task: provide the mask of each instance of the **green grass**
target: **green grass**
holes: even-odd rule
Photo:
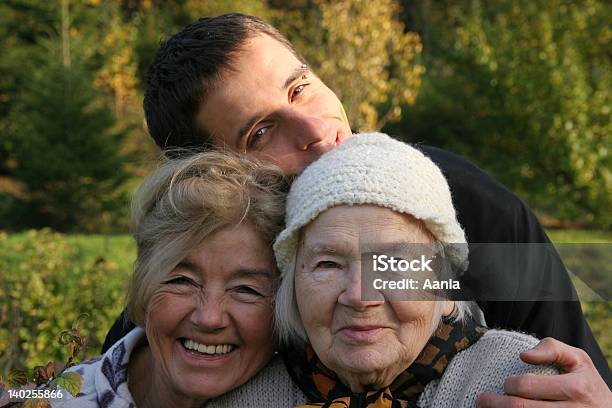
[[[547,229],[547,233],[553,243],[612,243],[612,231],[598,230],[586,230],[564,229]]]
[[[134,241],[130,235],[89,235],[74,234],[66,236],[69,243],[79,249],[79,256],[83,262],[90,263],[99,258],[101,258],[115,262],[121,270],[132,272],[136,255],[136,250]]]
[[[612,366],[612,301],[602,302],[586,302],[582,301],[582,306],[584,313],[598,343],[607,359],[610,366]],[[612,243],[612,231],[592,230],[551,229],[546,231],[553,243]],[[610,271],[608,270],[605,275],[609,276]]]

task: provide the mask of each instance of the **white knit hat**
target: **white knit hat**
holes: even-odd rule
[[[409,214],[422,221],[437,240],[445,244],[466,244],[465,233],[457,221],[448,184],[438,167],[418,150],[385,134],[370,133],[354,135],[338,147],[325,154],[305,169],[292,185],[287,200],[286,227],[278,236],[274,244],[275,256],[282,275],[286,273],[294,266],[300,229],[308,224],[324,211],[334,206],[345,205],[373,204],[389,208],[397,212]],[[446,253],[455,265],[467,265],[467,245],[450,245]]]

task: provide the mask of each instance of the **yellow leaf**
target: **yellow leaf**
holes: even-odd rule
[[[63,388],[72,395],[73,395],[75,398],[81,389],[83,378],[81,374],[74,372],[64,372],[50,383],[49,387],[52,388],[58,387],[58,386]]]

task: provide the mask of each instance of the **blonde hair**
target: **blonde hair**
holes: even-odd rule
[[[273,165],[265,164],[228,152],[207,151],[179,159],[164,159],[161,164],[142,184],[135,195],[132,205],[132,231],[137,247],[137,257],[126,300],[128,316],[137,324],[144,327],[146,308],[152,295],[163,278],[170,271],[209,235],[224,227],[251,223],[270,245],[282,227],[288,182],[280,169]]]

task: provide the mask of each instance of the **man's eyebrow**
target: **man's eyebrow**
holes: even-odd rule
[[[282,89],[286,89],[287,88],[296,80],[310,71],[309,67],[305,64],[304,64],[299,67],[293,70],[283,85]]]

